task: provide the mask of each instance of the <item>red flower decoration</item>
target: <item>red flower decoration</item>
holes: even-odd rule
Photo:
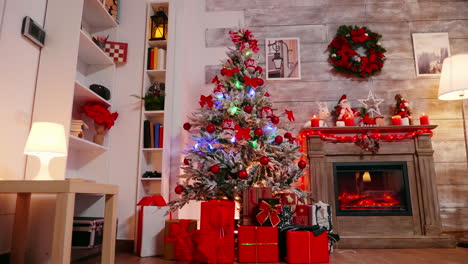
[[[230,77],[231,76],[235,73],[239,73],[240,72],[238,68],[237,67],[233,69],[224,69],[226,68],[221,69],[220,74],[221,72],[221,75]]]
[[[116,112],[112,113],[107,109],[108,107],[102,105],[97,103],[86,103],[82,108],[82,112],[89,117],[99,124],[104,124],[106,128],[106,129],[110,129],[114,124],[114,122],[117,118],[118,117],[118,113]]]
[[[264,83],[263,79],[259,78],[250,78],[246,76],[244,76],[244,84],[245,86],[249,86],[249,85],[255,88],[264,84]]]
[[[209,109],[210,107],[211,109],[214,104],[213,101],[213,97],[211,95],[207,96],[201,95],[200,97],[200,101],[199,103],[201,107],[204,107],[204,105],[208,105]]]
[[[237,124],[235,127],[235,128],[237,131],[236,135],[235,136],[237,140],[243,140],[241,139],[249,140],[250,138],[250,128],[243,128],[239,125]]]

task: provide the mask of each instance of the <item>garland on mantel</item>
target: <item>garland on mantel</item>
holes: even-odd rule
[[[299,139],[303,142],[308,136],[313,135],[320,135],[321,140],[333,143],[354,143],[358,146],[367,151],[370,151],[374,153],[378,152],[380,145],[380,141],[401,141],[407,139],[413,139],[417,136],[421,134],[430,134],[431,138],[433,136],[433,132],[428,129],[424,129],[416,131],[406,133],[404,134],[385,134],[366,132],[360,133],[353,136],[340,136],[335,134],[331,134],[323,133],[319,131],[309,131],[303,132],[299,135]]]

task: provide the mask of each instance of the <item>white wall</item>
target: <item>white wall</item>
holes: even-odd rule
[[[40,49],[21,35],[21,24],[24,16],[29,16],[39,24],[43,26],[46,0],[2,0],[0,4],[5,1],[4,15],[0,38],[0,123],[2,128],[0,139],[0,178],[12,180],[24,178],[26,156],[22,153],[29,130],[31,121],[37,69],[39,60]],[[8,252],[10,247],[11,235],[10,231],[12,226],[14,210],[14,196],[0,195],[0,254]]]

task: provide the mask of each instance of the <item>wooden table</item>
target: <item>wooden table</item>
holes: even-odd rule
[[[114,263],[115,253],[116,220],[117,210],[117,202],[118,186],[107,184],[99,184],[87,182],[61,180],[45,181],[18,180],[14,181],[0,181],[0,193],[17,193],[16,213],[15,215],[12,240],[11,263],[25,263],[25,253],[28,239],[27,236],[29,211],[31,196],[32,193],[53,194],[57,194],[56,203],[51,258],[51,263],[56,264],[63,264],[70,263],[72,233],[75,198],[76,194],[105,194],[105,200],[104,227],[101,263],[105,264]]]

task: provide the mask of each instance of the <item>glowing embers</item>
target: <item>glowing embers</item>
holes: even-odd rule
[[[345,192],[339,194],[338,198],[340,210],[387,210],[401,209],[401,204],[399,196],[395,194],[387,192],[375,192],[369,192],[362,194],[349,193]]]

